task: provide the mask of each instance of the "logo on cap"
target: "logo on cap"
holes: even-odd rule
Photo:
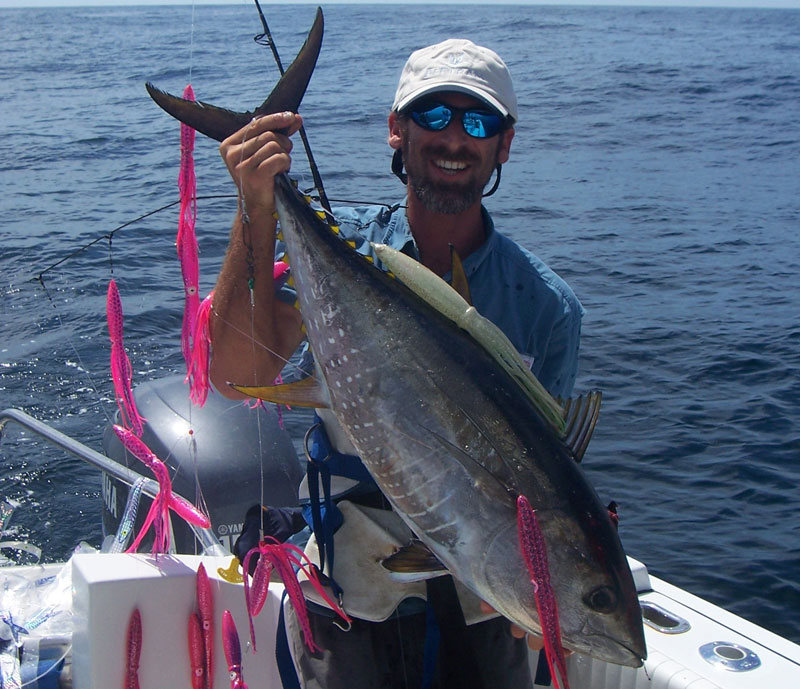
[[[450,53],[448,57],[450,62],[453,66],[457,66],[461,64],[466,58],[466,54],[462,51],[463,52],[456,52]]]

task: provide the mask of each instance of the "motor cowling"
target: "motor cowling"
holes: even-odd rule
[[[246,511],[252,505],[258,503],[274,506],[293,506],[297,504],[297,489],[304,473],[289,434],[282,428],[275,407],[255,407],[211,393],[203,407],[194,406],[189,399],[187,386],[179,375],[139,384],[133,392],[137,408],[146,421],[141,439],[169,468],[174,491],[196,504],[201,494],[207,507],[213,530],[223,545],[230,550],[240,532]],[[130,486],[103,473],[103,536],[116,533],[126,505]],[[154,478],[149,469],[125,450],[113,430],[108,426],[103,437],[104,452],[108,457],[149,478]],[[180,553],[196,553],[197,547],[191,528],[172,513],[175,550]],[[135,534],[140,529],[152,501],[143,495],[137,514]],[[138,550],[145,551],[151,547],[153,537],[149,534]]]

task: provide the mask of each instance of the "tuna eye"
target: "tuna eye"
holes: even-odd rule
[[[594,610],[600,613],[611,613],[617,608],[617,598],[614,592],[610,587],[602,586],[592,590],[584,599],[587,604]]]

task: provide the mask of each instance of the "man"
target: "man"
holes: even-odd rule
[[[389,145],[395,151],[392,169],[409,187],[404,209],[391,212],[374,208],[343,209],[334,211],[344,234],[384,243],[408,253],[442,277],[451,271],[451,244],[462,259],[474,306],[503,330],[551,394],[566,397],[571,393],[576,374],[582,307],[568,286],[537,258],[497,232],[481,201],[486,185],[508,159],[519,113],[508,68],[494,52],[465,40],[454,39],[414,52],[404,67],[389,118]],[[224,141],[219,150],[240,192],[240,212],[233,226],[228,252],[215,291],[212,330],[213,356],[210,377],[219,391],[234,397],[226,382],[261,384],[274,380],[302,340],[300,314],[270,280],[250,279],[264,274],[275,259],[274,176],[290,168],[291,137],[302,123],[297,114],[283,113],[257,119]],[[447,685],[444,673],[425,674],[426,613],[405,600],[386,622],[355,621],[352,631],[340,631],[329,617],[311,612],[316,642],[326,650],[316,656],[304,652],[297,632],[288,621],[300,677],[307,687],[377,687]],[[484,687],[530,687],[526,650],[520,629],[510,633],[507,622],[495,619],[468,626],[462,638],[471,647],[463,652],[476,661]],[[375,506],[381,502],[367,482],[338,476],[333,495]],[[332,420],[322,415],[332,450],[348,455],[355,453]],[[290,533],[301,525],[291,518],[283,521]],[[337,559],[334,575],[348,564]]]

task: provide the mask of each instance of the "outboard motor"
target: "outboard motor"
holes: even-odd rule
[[[138,385],[134,392],[137,409],[146,420],[142,440],[169,468],[175,492],[196,503],[198,483],[209,512],[213,530],[222,544],[230,551],[239,533],[248,507],[261,502],[273,506],[294,506],[298,503],[297,490],[304,473],[289,435],[280,425],[275,408],[251,408],[241,401],[230,400],[218,394],[210,394],[203,408],[194,406],[189,399],[188,390],[180,374]],[[127,502],[130,486],[104,473],[102,487],[104,536],[116,533]],[[149,469],[125,451],[117,436],[109,426],[104,433],[103,450],[108,457],[149,478],[154,478]],[[196,543],[189,525],[173,515],[172,520],[175,550],[179,553],[196,553]],[[143,495],[137,514],[135,534],[139,531],[152,501]],[[152,543],[152,534],[148,535],[138,550],[145,552]]]

